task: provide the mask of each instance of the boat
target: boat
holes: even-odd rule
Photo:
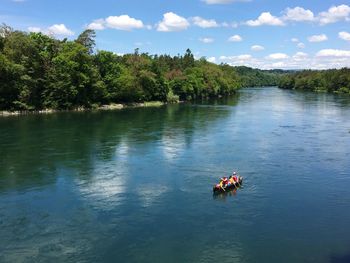
[[[227,184],[226,187],[222,188],[221,189],[220,184],[217,184],[213,186],[213,193],[216,194],[224,193],[231,190],[239,188],[242,185],[243,181],[243,177],[239,176],[238,178],[238,182],[232,183]]]

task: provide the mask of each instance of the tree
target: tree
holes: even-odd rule
[[[307,70],[293,73],[283,77],[280,82],[279,85],[280,88],[291,89],[297,89],[313,91],[320,92],[348,93],[350,93],[350,68],[344,68],[342,69],[333,69],[329,70],[317,71]]]
[[[194,65],[194,61],[195,63],[194,57],[190,49],[187,49],[183,58],[183,66],[185,69],[191,67],[195,66]]]
[[[23,67],[8,60],[4,55],[0,53],[0,110],[13,110],[17,109],[15,103],[18,99],[22,84],[21,77],[24,71],[24,67]]]
[[[62,43],[61,51],[53,60],[53,68],[50,70],[49,75],[50,81],[49,86],[45,93],[45,105],[49,107],[61,109],[68,109],[77,106],[91,107],[95,103],[105,100],[106,92],[104,84],[101,80],[98,70],[93,63],[93,58],[86,52],[86,48],[79,44],[74,42]]]
[[[94,30],[90,29],[87,29],[81,33],[76,40],[76,42],[82,45],[88,49],[89,54],[92,54],[94,50],[95,44],[96,46],[95,40],[96,34]]]
[[[118,79],[123,71],[123,67],[119,60],[118,56],[111,52],[105,51],[100,51],[94,56],[95,64],[98,69],[102,80],[106,87],[106,98],[108,102],[118,102],[118,97],[120,94],[119,88],[120,90]]]
[[[13,104],[17,109],[26,110],[41,109],[41,94],[42,80],[41,75],[44,75],[41,69],[42,62],[40,60],[40,56],[39,51],[34,40],[30,38],[28,34],[20,31],[14,31],[6,37],[3,49],[3,53],[9,61],[17,66],[17,68],[22,67],[21,74],[16,85],[17,91],[17,97]]]

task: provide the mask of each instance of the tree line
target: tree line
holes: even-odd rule
[[[276,69],[272,70],[264,70],[254,69],[249,67],[243,66],[239,66],[235,67],[235,72],[240,76],[240,80],[242,87],[247,87],[268,86],[276,86],[278,85],[280,81],[282,76],[289,73],[290,71]]]
[[[307,91],[322,92],[345,93],[350,94],[350,68],[343,68],[341,69],[332,69],[319,71],[313,70],[307,70],[296,72],[292,74],[288,74],[282,77],[278,85],[280,88],[287,89],[305,90]]]
[[[79,35],[77,39],[70,41],[66,39],[59,40],[41,33],[31,33],[15,30],[4,24],[0,28],[0,110],[30,110],[53,109],[71,109],[79,107],[90,108],[97,107],[102,104],[117,103],[128,103],[150,101],[177,102],[179,100],[189,100],[227,95],[235,93],[237,89],[243,86],[272,85],[276,83],[277,77],[265,72],[254,70],[254,75],[249,68],[235,68],[225,64],[217,65],[209,62],[204,58],[197,60],[189,49],[182,55],[173,56],[167,55],[150,55],[146,53],[140,53],[137,48],[133,54],[119,55],[112,52],[100,50],[95,51],[95,30],[86,30]],[[265,78],[266,82],[261,82],[261,78]]]

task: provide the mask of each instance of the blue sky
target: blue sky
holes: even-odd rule
[[[204,56],[210,61],[217,63],[225,62],[234,65],[245,65],[262,69],[277,68],[291,69],[308,68],[320,69],[327,68],[338,68],[350,65],[350,3],[344,0],[340,1],[311,0],[307,1],[291,0],[169,0],[110,0],[106,1],[86,0],[62,0],[58,2],[46,0],[0,0],[0,22],[4,22],[17,29],[28,31],[40,31],[58,38],[66,37],[73,39],[86,28],[96,29],[97,35],[97,48],[112,51],[119,54],[132,52],[136,48],[151,54],[182,54],[189,47],[197,58]]]

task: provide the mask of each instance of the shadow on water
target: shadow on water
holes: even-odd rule
[[[71,170],[77,176],[89,177],[97,161],[107,161],[115,158],[116,150],[126,144],[129,148],[136,147],[151,148],[165,140],[173,140],[180,137],[184,143],[183,147],[189,147],[192,143],[193,137],[197,131],[203,133],[217,122],[229,116],[232,112],[231,108],[219,107],[212,107],[222,103],[232,105],[237,104],[238,97],[224,98],[222,102],[210,101],[194,104],[171,105],[158,108],[131,108],[122,110],[105,112],[61,113],[46,115],[35,115],[0,118],[0,128],[1,132],[0,139],[0,192],[23,187],[40,186],[55,183],[60,170],[65,169]]]
[[[238,102],[240,97],[240,93],[235,94],[230,96],[225,96],[218,98],[199,99],[194,102],[197,105],[206,105],[221,106],[223,105],[228,106],[236,106]]]
[[[243,185],[242,185],[237,188],[230,189],[225,191],[226,192],[214,193],[213,194],[213,200],[226,201],[227,197],[228,198],[236,197],[239,191],[241,191],[243,189]]]
[[[342,255],[334,255],[336,254],[331,255],[330,260],[329,262],[332,263],[349,263],[350,261],[350,253]]]
[[[213,200],[224,201],[226,201],[227,198],[231,198],[236,196],[237,194],[237,189],[233,189],[222,193],[213,193]]]
[[[295,90],[289,90],[287,91],[283,90],[284,93],[287,94],[291,95],[295,100],[296,101],[300,103],[300,105],[308,106],[313,105],[323,105],[331,106],[336,105],[340,108],[339,109],[343,108],[347,109],[350,105],[350,101],[349,96],[348,94],[343,94],[321,93],[317,93],[309,91]]]

